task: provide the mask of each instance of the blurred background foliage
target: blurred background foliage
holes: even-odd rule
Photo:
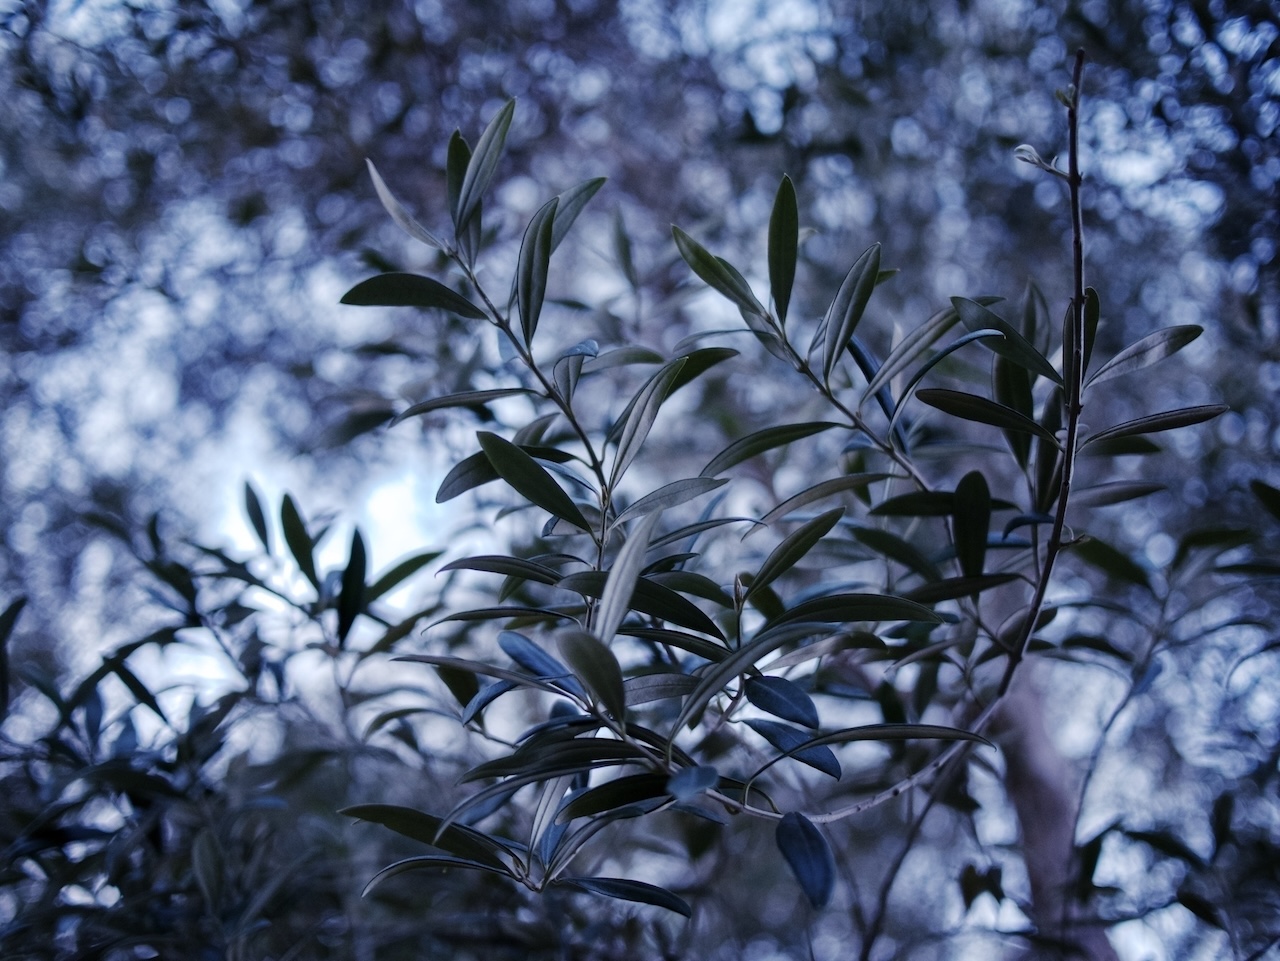
[[[1145,811],[1147,832],[1101,863],[1127,886],[1155,859],[1188,910],[1153,922],[1162,956],[1139,938],[1123,957],[1189,957],[1221,948],[1230,893],[1260,885],[1242,958],[1280,938],[1275,889],[1278,715],[1274,653],[1239,661],[1275,636],[1274,592],[1263,582],[1214,603],[1203,581],[1161,579],[1187,529],[1214,525],[1260,531],[1255,573],[1275,554],[1276,531],[1248,490],[1250,480],[1280,482],[1280,259],[1280,15],[1268,0],[948,0],[733,2],[715,0],[121,3],[0,1],[0,497],[0,599],[28,598],[6,643],[10,680],[6,752],[58,720],[57,700],[79,694],[47,756],[6,767],[6,913],[37,887],[50,899],[44,921],[76,943],[66,919],[112,896],[141,913],[113,921],[121,932],[167,926],[188,957],[394,957],[464,943],[467,899],[449,887],[356,906],[360,884],[382,855],[331,812],[392,782],[411,795],[403,764],[415,757],[419,791],[447,791],[460,759],[367,746],[349,679],[307,645],[305,602],[283,603],[277,625],[239,609],[199,576],[203,556],[189,541],[253,550],[240,490],[251,475],[275,502],[287,486],[307,511],[408,533],[406,542],[369,542],[376,570],[414,549],[441,549],[460,532],[428,503],[455,454],[449,432],[376,431],[405,401],[486,384],[502,357],[460,322],[338,307],[340,294],[371,269],[441,267],[392,228],[367,179],[366,157],[428,226],[444,221],[444,147],[454,128],[475,133],[508,97],[520,98],[505,163],[486,215],[500,262],[513,260],[520,227],[544,198],[593,175],[610,179],[556,270],[561,325],[612,341],[640,337],[664,349],[725,319],[687,306],[687,275],[670,245],[668,223],[681,223],[736,263],[762,263],[761,232],[781,172],[796,180],[809,240],[802,275],[815,292],[835,287],[853,252],[877,240],[904,280],[882,290],[879,352],[955,294],[1017,297],[1033,275],[1056,313],[1068,297],[1066,202],[1057,184],[1012,159],[1017,143],[1061,151],[1064,125],[1054,95],[1077,45],[1089,52],[1083,136],[1090,276],[1107,314],[1100,349],[1113,350],[1160,326],[1201,323],[1208,330],[1162,380],[1108,385],[1111,418],[1222,399],[1233,410],[1210,427],[1173,438],[1158,471],[1167,491],[1115,513],[1113,539],[1159,582],[1152,622],[1173,633],[1201,610],[1095,760],[1101,796],[1081,837],[1098,836],[1122,812]],[[620,957],[623,950],[678,951],[676,930],[573,904],[511,909],[515,957],[568,937],[581,956]],[[714,892],[721,909],[697,936],[737,957],[807,957],[803,931],[760,903],[770,879]],[[711,377],[700,400],[727,436],[740,436],[773,397],[766,385]],[[141,701],[123,661],[77,691],[110,650],[169,631],[132,657],[162,701]],[[1069,731],[1073,700],[1092,675],[1057,675],[1045,708],[1050,729]],[[458,916],[457,937],[414,926],[416,905],[433,898]],[[891,833],[905,813],[882,811],[860,825],[850,847]],[[416,498],[376,508],[379,485],[417,476]],[[220,638],[210,651],[174,656],[186,626]],[[159,784],[119,770],[154,745]],[[40,820],[43,885],[30,869],[31,818]],[[433,609],[447,588],[430,587],[395,610]],[[958,900],[918,868],[925,902]],[[1156,908],[1139,884],[1125,910],[1144,919]],[[738,835],[715,854],[720,871],[748,841]],[[163,905],[136,896],[171,875]],[[932,952],[964,951],[964,938],[934,939]],[[68,895],[89,874],[112,884]],[[1088,759],[1089,733],[1062,750]],[[1120,618],[1109,641],[1128,648]]]

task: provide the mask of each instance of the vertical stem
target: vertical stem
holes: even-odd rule
[[[1068,184],[1071,209],[1074,283],[1072,304],[1068,316],[1069,330],[1064,331],[1064,343],[1070,346],[1071,358],[1065,359],[1067,419],[1063,456],[1062,483],[1053,525],[1046,548],[1044,566],[1014,649],[1009,658],[995,697],[998,702],[1007,693],[1020,662],[1024,659],[1042,609],[1057,557],[1062,550],[1066,516],[1076,461],[1082,403],[1085,298],[1083,244],[1083,224],[1080,191],[1079,147],[1078,138],[1080,93],[1085,57],[1083,49],[1077,51],[1068,101],[1069,151]]]

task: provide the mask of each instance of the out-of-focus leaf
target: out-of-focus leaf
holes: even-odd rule
[[[734,303],[744,312],[766,318],[767,313],[741,275],[727,263],[714,255],[677,226],[672,227],[676,245],[682,257],[699,278]]]
[[[681,697],[691,692],[697,685],[697,679],[690,675],[678,673],[663,672],[643,675],[626,679],[624,683],[625,696],[628,707],[674,697]]]
[[[917,399],[948,414],[967,420],[1038,436],[1049,443],[1057,444],[1056,438],[1035,421],[1003,405],[976,395],[945,389],[924,389],[917,392]]]
[[[880,244],[874,244],[863,253],[848,272],[827,312],[824,322],[825,332],[823,363],[824,380],[829,381],[836,364],[860,322],[875,286],[880,264]]]
[[[316,570],[313,552],[314,544],[298,509],[291,495],[285,494],[282,501],[281,520],[286,542],[301,571],[311,584],[319,591],[320,585]]]
[[[642,882],[624,879],[597,877],[565,877],[557,880],[556,884],[575,888],[587,893],[617,899],[660,907],[682,915],[687,918],[691,917],[691,908],[683,899],[661,887]]]
[[[913,517],[936,516],[951,516],[954,512],[954,494],[948,491],[913,491],[887,499],[871,509],[870,514],[874,516],[909,516]]]
[[[996,402],[1015,411],[1030,420],[1034,419],[1034,405],[1031,380],[1028,370],[997,354],[993,369],[993,397]],[[1029,460],[1031,445],[1030,439],[1024,432],[1005,429],[1005,438],[1020,467],[1025,468]]]
[[[785,326],[796,271],[799,237],[799,215],[795,188],[790,178],[784,175],[777,191],[770,219],[768,233],[768,263],[771,292],[780,325]]]
[[[1091,536],[1087,536],[1078,540],[1070,545],[1071,552],[1102,572],[1120,581],[1130,583],[1150,589],[1150,583],[1147,571],[1132,558],[1103,541]]]
[[[639,452],[652,427],[661,406],[667,397],[684,363],[684,358],[678,358],[654,374],[635,396],[621,429],[617,450],[609,482],[611,488],[615,487]]]
[[[914,573],[929,581],[939,580],[943,577],[935,563],[912,544],[890,531],[875,528],[853,527],[850,532],[854,538],[878,554],[902,564]]]
[[[410,236],[425,244],[440,249],[445,249],[445,245],[433,234],[412,217],[394,196],[385,183],[371,160],[366,159],[366,163],[377,194],[382,204],[395,223]]]
[[[832,529],[844,514],[844,508],[837,508],[826,512],[806,523],[782,540],[766,559],[757,573],[746,595],[746,599],[763,589],[796,564]]]
[[[670,777],[666,786],[667,792],[680,801],[689,801],[701,794],[716,787],[720,779],[717,769],[710,766],[684,767]]]
[[[16,625],[17,620],[27,601],[26,597],[20,597],[8,605],[0,615],[0,722],[7,716],[10,702],[11,681],[8,642]]]
[[[1181,905],[1198,918],[1210,925],[1223,931],[1229,930],[1227,921],[1219,907],[1213,901],[1186,887],[1177,890],[1175,897],[1176,902]]]
[[[777,717],[812,728],[820,726],[818,712],[811,698],[798,685],[782,677],[768,676],[752,676],[747,679],[744,690],[748,701],[756,707]]]
[[[590,692],[615,720],[621,723],[625,720],[626,698],[621,670],[613,652],[592,634],[578,630],[568,630],[557,633],[557,641],[561,654]]]
[[[1280,520],[1280,490],[1258,479],[1253,479],[1250,483],[1250,489],[1261,504],[1276,520]]]
[[[477,436],[485,455],[499,476],[529,501],[584,531],[589,531],[590,527],[577,506],[552,478],[549,473],[521,448],[499,436],[489,432],[478,432]]]
[[[374,601],[392,590],[409,577],[439,557],[442,551],[426,551],[411,556],[401,561],[377,578],[364,592],[363,603],[366,607]]]
[[[484,709],[502,695],[517,689],[519,685],[512,681],[500,680],[479,689],[465,704],[459,722],[465,727],[481,715]],[[436,671],[441,672],[451,669],[444,667],[438,667]]]
[[[246,481],[244,485],[244,498],[246,511],[256,535],[267,554],[271,553],[269,530],[265,513],[260,498],[252,486]]]
[[[469,300],[441,283],[429,277],[403,272],[390,272],[373,276],[351,288],[341,299],[342,304],[364,306],[410,306],[420,308],[439,308],[469,319],[486,319],[486,314]]]
[[[841,425],[834,422],[807,422],[767,428],[753,433],[734,442],[714,457],[699,474],[704,477],[714,476],[744,461],[760,454]]]
[[[810,739],[809,734],[779,722],[759,719],[750,719],[745,722],[779,751],[836,779],[841,777],[841,767],[835,755],[828,747],[820,745],[803,747]]]
[[[783,816],[776,829],[775,838],[778,847],[812,906],[817,909],[826,907],[834,887],[836,872],[834,853],[821,831],[801,814],[792,812]]]
[[[701,477],[675,481],[665,485],[639,499],[618,514],[611,526],[615,528],[635,518],[660,510],[665,510],[687,502],[721,487],[729,482],[727,478],[721,479]]]
[[[482,411],[489,402],[507,397],[534,393],[526,388],[501,388],[478,391],[468,391],[439,396],[414,404],[393,418],[388,426],[393,426],[411,417],[447,408],[465,408]]]
[[[551,242],[552,251],[558,248],[585,207],[606,182],[606,178],[598,177],[583,182],[563,192],[558,196]]]
[[[957,486],[954,500],[953,529],[957,555],[963,575],[968,578],[978,578],[984,571],[991,511],[991,501],[989,489],[984,475],[977,470],[966,473]]]
[[[1156,483],[1122,481],[1107,483],[1074,490],[1071,496],[1071,505],[1093,507],[1108,506],[1141,498],[1166,489],[1166,485]]]
[[[467,227],[492,179],[502,155],[504,144],[514,114],[515,100],[509,100],[488,124],[468,162],[459,190],[454,215],[454,222],[459,235]]]
[[[1095,433],[1084,440],[1082,446],[1086,446],[1102,440],[1107,439],[1154,433],[1198,424],[1216,417],[1231,409],[1225,405],[1199,405],[1150,415],[1132,420]]]
[[[1194,552],[1206,550],[1218,553],[1238,547],[1251,542],[1256,534],[1252,530],[1237,528],[1213,528],[1189,532],[1181,538],[1171,566],[1175,570],[1181,567]]]
[[[1089,379],[1086,386],[1090,386],[1124,374],[1143,369],[1171,356],[1196,339],[1204,332],[1199,325],[1181,325],[1155,331],[1121,351],[1096,371]]]
[[[554,198],[535,213],[526,229],[519,254],[517,269],[517,302],[525,344],[531,346],[544,302],[551,255],[553,247],[552,237],[558,200]]]
[[[401,835],[502,872],[509,873],[505,859],[506,849],[498,842],[479,831],[460,825],[450,825],[441,830],[442,820],[438,817],[407,807],[389,804],[360,804],[341,809],[338,814],[379,824]]]
[[[615,213],[613,220],[613,241],[615,258],[627,281],[633,290],[639,290],[640,282],[634,263],[631,240],[627,232],[622,212],[619,208]]]
[[[481,675],[494,677],[524,687],[531,687],[551,693],[560,694],[560,690],[551,683],[541,678],[523,674],[480,662],[442,655],[407,654],[394,657],[394,661],[412,662],[458,669]],[[567,668],[561,676],[568,676]]]
[[[353,533],[347,564],[342,575],[340,592],[337,603],[338,620],[337,629],[337,638],[339,647],[343,646],[356,618],[364,608],[366,561],[366,552],[362,536],[357,528]]]
[[[1022,366],[1034,374],[1045,377],[1055,384],[1062,385],[1062,377],[1045,357],[1019,332],[988,308],[975,301],[959,297],[952,297],[952,303],[966,328],[972,331],[994,329],[1004,335],[1003,339],[991,339],[986,342],[988,348]]]
[[[661,517],[661,511],[655,511],[648,514],[634,525],[608,574],[596,616],[595,625],[600,642],[606,646],[612,643],[614,636],[629,610],[652,532]]]
[[[1002,573],[950,578],[927,584],[907,592],[905,596],[910,599],[923,604],[932,604],[967,596],[974,596],[985,591],[1019,579],[1019,575],[1012,573]]]

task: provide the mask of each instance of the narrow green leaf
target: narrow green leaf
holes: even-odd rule
[[[1203,328],[1197,325],[1182,325],[1162,329],[1154,332],[1126,348],[1109,360],[1090,377],[1086,386],[1091,386],[1122,375],[1146,368],[1173,355],[1203,334]]]
[[[654,644],[659,644],[685,651],[698,657],[715,662],[722,660],[728,654],[724,647],[709,641],[702,637],[685,632],[666,628],[655,628],[625,624],[619,628],[618,634],[639,638]]]
[[[557,821],[564,823],[580,817],[589,817],[626,806],[668,796],[667,786],[668,776],[660,773],[644,773],[619,777],[586,790],[566,803],[557,814]]]
[[[413,405],[394,417],[388,426],[393,426],[409,418],[442,409],[457,408],[466,408],[481,412],[486,410],[485,405],[492,401],[512,396],[533,394],[528,388],[502,388],[488,390],[460,392],[436,397]]]
[[[931,388],[918,391],[916,395],[920,401],[953,416],[967,420],[1038,436],[1048,442],[1057,444],[1056,438],[1037,422],[1003,405],[979,396],[952,390]]]
[[[487,319],[484,311],[469,300],[443,284],[429,277],[405,272],[388,272],[371,277],[359,283],[345,294],[341,300],[343,304],[365,306],[410,306],[420,308],[439,308],[470,319]]]
[[[768,676],[752,676],[747,679],[744,689],[747,700],[757,708],[775,716],[811,728],[817,728],[819,724],[818,712],[811,698],[795,683],[782,677]]]
[[[390,191],[371,160],[366,159],[366,163],[377,194],[382,204],[395,223],[410,236],[425,244],[443,250],[446,246],[433,234],[412,217]]]
[[[786,445],[798,440],[842,425],[832,422],[807,422],[766,428],[735,441],[714,457],[701,472],[700,476],[712,477],[742,462],[760,454]]]
[[[937,312],[924,323],[906,335],[890,353],[875,375],[868,383],[859,400],[860,407],[881,389],[890,385],[891,380],[910,367],[923,352],[960,320],[955,308],[946,308]]]
[[[581,877],[566,877],[556,880],[556,884],[575,888],[591,894],[650,905],[664,908],[689,918],[692,912],[687,902],[663,888],[650,884],[632,880],[598,877],[589,878]]]
[[[281,515],[282,527],[288,547],[303,574],[318,591],[321,586],[317,575],[313,553],[314,545],[313,541],[291,495],[285,494],[282,502]]]
[[[1225,405],[1201,405],[1158,413],[1129,421],[1098,432],[1085,439],[1082,447],[1106,439],[1148,434],[1194,425],[1214,418],[1231,409]]]
[[[454,561],[441,567],[441,572],[462,569],[500,574],[549,585],[557,583],[561,576],[559,572],[545,565],[529,560],[502,555],[480,555]]]
[[[1100,301],[1096,290],[1092,286],[1085,289],[1084,320],[1083,369],[1087,373],[1096,339],[1096,335],[1100,320]]]
[[[435,498],[436,504],[442,504],[470,490],[499,479],[499,475],[483,450],[462,460],[451,469],[441,483]]]
[[[267,554],[271,553],[269,530],[261,500],[251,484],[246,481],[244,485],[244,498],[246,511],[256,535]]]
[[[407,807],[389,804],[362,804],[343,808],[338,813],[344,816],[379,824],[401,835],[504,873],[509,873],[505,859],[506,850],[501,843],[474,829],[459,825],[451,825],[441,831],[442,820],[435,816]]]
[[[614,719],[620,723],[625,720],[626,696],[620,666],[612,651],[592,634],[578,630],[566,630],[557,633],[557,643],[561,654],[587,689]]]
[[[951,516],[954,512],[954,496],[952,492],[942,491],[913,491],[890,498],[873,507],[870,513],[874,516]]]
[[[455,225],[459,233],[467,227],[492,179],[502,155],[506,137],[514,115],[515,101],[509,100],[487,126],[470,158],[459,190],[456,208]]]
[[[775,834],[776,843],[809,901],[816,910],[826,907],[834,887],[836,872],[834,853],[820,830],[801,814],[793,812],[787,814],[779,821]]]
[[[366,552],[363,539],[358,529],[353,532],[347,563],[342,576],[340,592],[337,603],[338,619],[337,632],[338,646],[342,648],[356,618],[364,608],[366,564]]]
[[[953,297],[952,302],[963,324],[971,331],[995,329],[1005,336],[999,340],[992,339],[987,342],[988,348],[1024,367],[1032,373],[1045,377],[1055,384],[1062,385],[1062,377],[1043,355],[1020,333],[992,311],[978,302],[964,298]]]
[[[639,365],[662,364],[666,359],[662,354],[649,348],[631,345],[617,348],[603,353],[584,364],[583,374],[591,374],[618,367]]]
[[[745,538],[798,510],[825,498],[848,491],[864,490],[869,485],[895,476],[883,473],[859,473],[836,478],[818,483],[784,500],[760,519],[760,526],[754,528],[746,534]]]
[[[699,608],[681,595],[644,577],[636,579],[634,591],[627,604],[628,608],[692,630],[702,632],[724,641],[724,635],[711,619]],[[577,592],[589,597],[603,597],[608,577],[604,572],[586,571],[565,576],[558,585],[563,589]],[[631,630],[623,631],[620,625],[618,632],[632,634]]]
[[[782,540],[766,559],[755,576],[745,598],[749,599],[763,589],[796,564],[832,529],[844,514],[844,507],[826,512],[806,523]]]
[[[1028,370],[997,354],[993,368],[993,399],[998,403],[1012,410],[1032,421],[1035,415],[1031,378]],[[1031,439],[1025,432],[1005,429],[1004,436],[1019,466],[1025,469],[1030,461]]]
[[[685,695],[691,692],[697,685],[697,679],[687,674],[660,672],[625,679],[624,686],[627,706],[631,706]]]
[[[499,647],[518,665],[542,680],[561,682],[559,685],[586,699],[586,692],[576,681],[568,667],[544,651],[531,640],[518,632],[508,630],[499,632],[498,638]]]
[[[498,475],[520,494],[534,504],[584,531],[589,531],[590,527],[578,507],[543,467],[519,447],[495,434],[481,431],[477,435],[484,453]]]
[[[837,780],[841,777],[842,769],[834,753],[826,746],[804,746],[810,739],[808,735],[802,731],[779,722],[759,719],[748,719],[746,724],[787,757],[793,758]]]
[[[768,263],[771,292],[780,325],[785,326],[797,266],[799,235],[799,217],[796,193],[793,183],[789,177],[784,175],[777,191],[770,219],[768,233]]]
[[[377,872],[364,887],[360,896],[366,896],[377,887],[389,879],[408,872],[419,870],[438,869],[444,872],[460,868],[470,869],[511,878],[516,877],[508,868],[498,869],[484,863],[448,855],[422,855],[399,860]]]
[[[984,475],[978,471],[971,471],[962,478],[955,491],[953,522],[953,531],[957,555],[963,575],[968,578],[976,578],[983,574],[988,540],[991,509],[990,492]]]
[[[687,502],[719,488],[730,482],[726,478],[720,479],[701,477],[675,481],[665,485],[639,499],[617,515],[610,527],[616,528],[631,520],[659,510],[666,510]]]
[[[455,129],[448,143],[446,157],[446,186],[450,215],[457,233],[461,233],[461,222],[459,218],[459,202],[461,198],[462,185],[472,156],[471,148],[459,130]]]
[[[551,251],[558,248],[585,207],[606,182],[606,178],[598,177],[583,182],[558,195],[551,242]]]
[[[629,610],[629,604],[634,594],[652,533],[662,514],[660,510],[648,514],[634,525],[608,574],[595,621],[596,631],[601,643],[609,645]]]
[[[615,487],[639,452],[655,421],[661,406],[669,394],[685,362],[683,358],[677,358],[654,374],[636,395],[629,407],[629,412],[622,427],[617,450],[609,481],[610,489]]]
[[[522,330],[526,346],[531,346],[544,302],[551,254],[553,247],[552,237],[558,198],[554,198],[536,212],[526,229],[519,254],[517,270],[517,305],[519,310]]]
[[[698,277],[735,304],[744,312],[766,318],[767,313],[741,275],[728,264],[713,255],[679,227],[673,226],[672,230],[676,245],[682,257]]]
[[[846,276],[825,317],[825,337],[823,359],[824,380],[829,382],[837,361],[852,338],[876,285],[880,261],[880,244],[874,244],[857,260]]]
[[[768,626],[805,621],[832,623],[890,621],[904,620],[940,623],[941,618],[926,607],[904,598],[886,594],[840,593],[811,599],[797,604],[769,622]]]

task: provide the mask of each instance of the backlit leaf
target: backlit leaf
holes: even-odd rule
[[[595,619],[596,632],[602,644],[611,644],[618,627],[626,617],[633,596],[652,532],[661,516],[661,511],[653,511],[634,525],[608,574]]]
[[[811,520],[783,539],[766,559],[755,576],[745,597],[750,598],[799,562],[836,524],[844,513],[844,508],[836,508]]]
[[[824,380],[829,381],[838,359],[851,339],[868,303],[876,284],[880,261],[880,244],[874,244],[857,260],[846,276],[826,315],[823,360]]]
[[[388,272],[371,277],[353,287],[340,299],[343,304],[365,306],[410,306],[420,308],[438,308],[471,319],[486,319],[487,315],[471,301],[430,277],[404,272]]]
[[[591,529],[579,509],[564,491],[552,478],[549,473],[521,448],[491,432],[478,432],[477,436],[485,455],[499,476],[524,497],[539,507],[585,531]]]
[[[661,406],[668,396],[684,362],[684,358],[678,358],[654,374],[639,391],[632,402],[621,429],[617,450],[609,482],[611,488],[616,486],[639,452],[652,427]]]
[[[797,199],[794,185],[789,177],[784,175],[777,191],[769,223],[768,238],[768,258],[769,276],[772,296],[779,323],[785,326],[796,270],[799,236],[799,219]]]
[[[313,552],[314,544],[298,509],[291,495],[285,494],[282,502],[281,515],[282,526],[286,542],[299,568],[313,586],[319,591],[320,585],[316,570]]]
[[[988,308],[975,301],[959,297],[953,297],[952,302],[963,324],[971,331],[995,329],[1005,336],[1001,339],[992,339],[985,342],[989,349],[1019,364],[1034,374],[1045,377],[1055,384],[1062,384],[1062,378],[1045,357],[1019,332]]]
[[[740,274],[725,262],[713,255],[680,228],[673,226],[672,230],[676,245],[682,257],[699,278],[737,305],[744,312],[761,317],[767,316],[767,312]]]
[[[606,178],[598,177],[583,182],[563,192],[557,197],[558,203],[556,207],[551,242],[552,251],[558,248],[585,207],[606,182]]]
[[[701,472],[702,477],[714,476],[742,462],[760,454],[786,445],[795,441],[842,425],[832,422],[807,422],[766,428],[735,441],[713,458]]]
[[[362,536],[358,529],[353,533],[347,564],[342,576],[340,592],[337,603],[338,618],[337,637],[340,648],[344,643],[356,618],[363,609],[364,603],[366,564],[366,552]]]
[[[535,213],[526,229],[519,254],[517,269],[517,300],[523,336],[527,347],[532,343],[544,302],[551,254],[553,248],[552,237],[558,199],[554,198]]]
[[[269,531],[264,510],[260,499],[252,485],[246,482],[244,486],[244,496],[246,512],[257,537],[269,555],[271,551]]]
[[[425,244],[440,249],[445,249],[445,245],[432,233],[414,219],[394,196],[385,183],[371,160],[365,160],[377,194],[382,204],[397,225],[410,236]]]
[[[684,900],[663,888],[642,882],[623,879],[596,877],[592,878],[578,877],[567,877],[556,880],[556,884],[572,887],[591,894],[661,907],[687,917],[691,917],[691,908]]]
[[[919,400],[944,412],[963,419],[1038,436],[1050,443],[1057,443],[1056,438],[1035,421],[1003,405],[976,395],[945,389],[926,389],[918,391],[916,395]]]
[[[483,410],[485,405],[492,401],[512,396],[534,393],[526,388],[502,388],[478,391],[468,391],[444,395],[414,404],[396,416],[388,426],[393,426],[411,417],[442,409],[455,408],[466,408],[474,410]]]
[[[568,630],[557,633],[557,643],[561,654],[587,689],[617,722],[625,720],[626,699],[621,671],[617,660],[612,651],[592,634],[578,630]]]
[[[514,115],[515,101],[510,99],[492,119],[481,136],[469,161],[459,189],[454,220],[459,234],[467,227],[492,179],[502,155],[506,137]]]
[[[1087,385],[1093,385],[1121,375],[1146,368],[1174,354],[1199,337],[1204,329],[1197,325],[1181,325],[1156,331],[1126,348],[1109,360],[1089,378]]]
[[[632,519],[660,510],[665,510],[687,502],[721,487],[730,481],[726,478],[719,479],[700,477],[671,482],[641,498],[619,513],[611,526],[617,527]]]
[[[1231,409],[1225,405],[1203,405],[1168,411],[1135,419],[1098,432],[1084,440],[1083,446],[1107,439],[1154,433],[1198,424],[1216,417]]]

